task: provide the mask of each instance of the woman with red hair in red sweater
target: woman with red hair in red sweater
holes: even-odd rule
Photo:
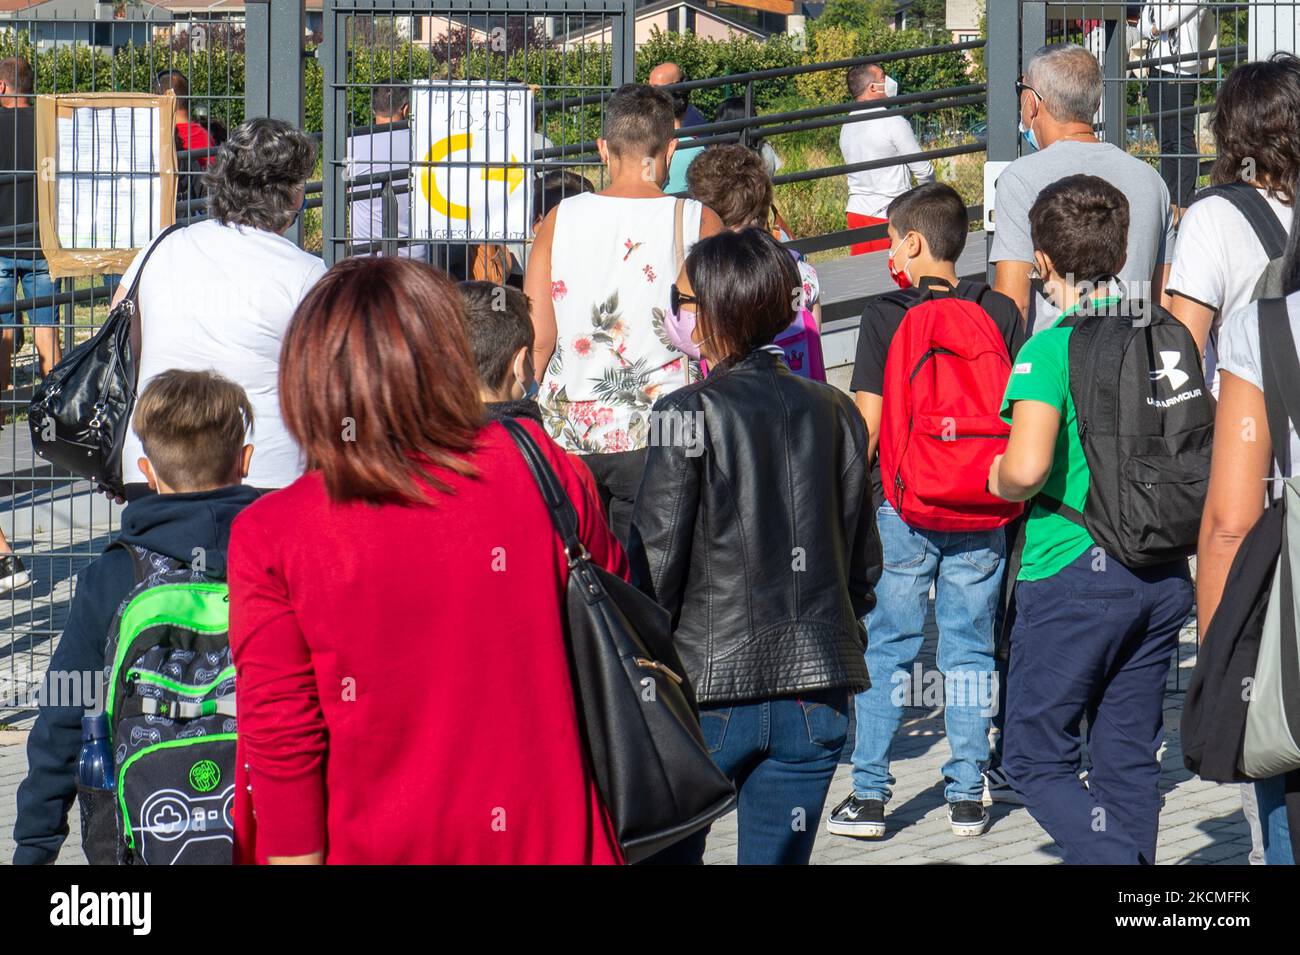
[[[439,272],[402,258],[355,258],[336,265],[301,303],[283,344],[278,388],[286,425],[306,455],[307,473],[294,483],[251,504],[235,523],[230,542],[231,641],[238,677],[240,777],[235,808],[236,862],[281,863],[616,863],[622,860],[582,742],[562,623],[567,563],[534,480],[514,442],[500,424],[485,424],[456,285]],[[584,542],[598,564],[626,577],[626,560],[595,501],[567,457],[536,425],[526,422],[575,505]]]

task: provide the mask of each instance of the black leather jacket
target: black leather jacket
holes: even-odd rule
[[[633,516],[630,550],[636,580],[672,614],[677,649],[702,705],[794,694],[824,688],[864,689],[870,684],[863,656],[866,634],[860,618],[873,607],[883,557],[871,505],[866,426],[850,399],[832,387],[797,377],[771,352],[758,350],[731,366],[720,367],[701,382],[673,392],[655,404],[646,468]]]

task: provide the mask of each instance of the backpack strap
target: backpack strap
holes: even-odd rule
[[[1283,477],[1290,474],[1288,421],[1294,426],[1300,423],[1300,359],[1297,355],[1286,299],[1262,299],[1258,303],[1258,321],[1264,397],[1274,458]]]
[[[1198,193],[1193,201],[1197,201],[1208,196],[1219,196],[1232,204],[1252,228],[1270,261],[1283,256],[1287,240],[1287,233],[1269,205],[1256,188],[1244,182],[1233,182],[1205,188]]]

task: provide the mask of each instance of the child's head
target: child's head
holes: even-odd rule
[[[534,187],[534,230],[538,227],[549,211],[556,206],[565,198],[594,191],[591,182],[584,176],[565,170],[552,170],[536,177]]]
[[[735,230],[752,227],[766,228],[773,201],[773,185],[761,158],[751,150],[740,144],[723,144],[709,147],[694,158],[687,170],[686,178],[690,196],[716,212],[725,227]]]
[[[480,394],[485,401],[502,401],[532,396],[535,392],[536,378],[531,356],[534,334],[527,297],[515,288],[484,281],[465,281],[459,285],[464,305],[467,335],[480,383]]]
[[[253,423],[252,405],[242,387],[214,372],[172,369],[151,379],[136,403],[132,424],[141,441],[145,453],[138,463],[151,488],[161,493],[181,493],[211,490],[241,482],[247,474],[253,447],[244,440]]]
[[[921,185],[895,198],[887,208],[888,230],[894,268],[908,275],[913,285],[919,284],[920,278],[937,270],[947,272],[959,258],[966,244],[969,224],[966,206],[960,195],[951,186],[935,182]]]
[[[1101,178],[1085,175],[1072,175],[1043,188],[1030,211],[1029,216],[1036,266],[1048,295],[1059,306],[1063,292],[1095,287],[1117,277],[1125,262],[1129,221],[1129,203],[1121,191]]]
[[[674,105],[670,96],[660,89],[646,85],[628,83],[616,90],[606,102],[602,128],[602,138],[597,142],[602,159],[612,167],[616,162],[631,167],[646,168],[648,159],[666,165],[675,141]]]

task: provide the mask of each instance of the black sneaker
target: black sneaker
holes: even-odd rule
[[[12,553],[0,557],[0,593],[6,593],[30,583],[30,576],[20,559]]]
[[[877,799],[862,799],[852,794],[834,808],[826,823],[827,831],[833,834],[861,838],[880,838],[885,834],[884,801]]]
[[[961,800],[949,803],[948,810],[951,829],[954,835],[961,836],[979,836],[985,832],[989,824],[989,817],[981,801],[975,800]]]
[[[985,788],[984,793],[984,802],[989,803],[1000,803],[1022,805],[1023,801],[1011,785],[1008,777],[1003,769],[999,766],[995,767],[990,766],[984,773]]]

